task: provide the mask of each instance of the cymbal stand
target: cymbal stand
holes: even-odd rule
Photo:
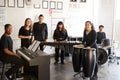
[[[112,43],[112,49],[111,53],[108,58],[109,59],[108,63],[115,63],[116,61],[118,66],[119,64],[118,58],[116,54],[115,49],[117,49],[119,47],[119,43],[114,41]],[[115,43],[116,45],[117,43],[117,48],[116,47]],[[108,65],[109,65],[110,64],[108,64]]]

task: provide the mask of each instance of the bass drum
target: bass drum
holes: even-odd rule
[[[83,55],[82,53],[83,59],[83,72],[85,77],[92,77],[93,75],[96,63],[96,49],[92,48],[88,49],[90,48],[84,48],[83,51]]]
[[[102,48],[98,48],[98,64],[101,65],[102,65],[107,62],[108,58],[108,55],[106,50]]]
[[[103,39],[101,44],[102,44],[103,47],[108,46],[110,46],[110,40],[108,39]]]
[[[73,55],[72,56],[72,60],[74,72],[80,72],[80,70],[82,66],[82,53],[83,45],[77,45],[73,46],[74,48]]]

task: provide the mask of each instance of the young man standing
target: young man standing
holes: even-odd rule
[[[33,28],[34,36],[35,40],[42,41],[46,41],[48,37],[48,33],[47,24],[43,22],[44,18],[45,17],[41,14],[40,16],[39,14],[39,21],[35,23],[34,22]],[[44,50],[44,45],[40,45],[40,50],[44,51],[42,50]]]

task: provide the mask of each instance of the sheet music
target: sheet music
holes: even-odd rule
[[[35,53],[38,48],[40,44],[40,41],[36,41],[36,43],[32,49],[33,53],[34,51]]]
[[[28,48],[29,50],[33,50],[31,49],[35,46],[36,42],[36,39]]]

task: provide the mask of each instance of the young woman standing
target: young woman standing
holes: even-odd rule
[[[98,55],[98,50],[96,42],[97,38],[97,34],[95,30],[94,31],[94,26],[93,25],[90,21],[86,21],[85,24],[85,28],[83,38],[83,43],[85,47],[90,48],[95,48],[96,50],[96,60],[97,58],[98,60],[97,55]],[[89,80],[97,80],[98,67],[98,63],[97,62],[99,60],[96,61],[96,65],[95,67],[93,77]]]
[[[30,18],[26,18],[24,26],[21,27],[19,31],[18,37],[21,38],[21,47],[26,47],[27,49],[32,42],[33,42],[34,38],[32,28],[32,22]]]
[[[55,41],[65,41],[66,40],[68,36],[67,31],[64,27],[64,26],[63,22],[59,21],[61,22],[58,22],[57,26],[54,32],[53,37]],[[53,64],[58,64],[59,60],[59,50],[60,50],[58,45],[58,48],[55,48],[55,63]],[[61,50],[61,57],[60,55],[61,59],[61,64],[64,64],[64,52],[65,51]]]

